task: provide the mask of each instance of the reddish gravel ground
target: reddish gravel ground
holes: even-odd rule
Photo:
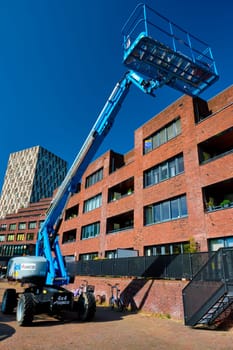
[[[159,318],[152,315],[141,312],[133,314],[129,312],[121,313],[117,311],[113,311],[106,307],[97,307],[95,319],[91,322],[83,323],[70,319],[64,322],[59,321],[44,315],[35,318],[32,327],[19,327],[15,319],[15,315],[4,315],[0,312],[0,350],[10,350],[14,349],[19,350],[47,350],[90,349],[94,350],[113,349],[156,349],[161,350],[165,349],[174,350],[198,350],[202,349],[207,350],[211,349],[228,350],[233,350],[233,331],[231,328],[218,330],[212,330],[194,329],[184,326],[183,322]],[[0,301],[2,297],[5,288],[9,288],[8,283],[0,282]]]

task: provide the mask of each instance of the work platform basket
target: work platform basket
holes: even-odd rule
[[[198,95],[211,85],[218,79],[218,75],[211,49],[208,45],[186,31],[146,5],[140,3],[135,9],[122,29],[123,38],[124,56],[123,60],[126,67],[142,74],[148,79],[152,79],[158,81],[160,87],[165,84],[182,92],[189,95],[194,96]]]

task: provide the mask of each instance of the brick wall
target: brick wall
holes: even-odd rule
[[[132,306],[136,306],[138,310],[155,314],[179,320],[184,320],[183,311],[182,290],[186,285],[188,281],[168,280],[136,279],[130,278],[86,277],[75,277],[75,283],[68,286],[68,289],[73,290],[79,287],[83,282],[83,280],[88,280],[88,283],[95,286],[95,296],[106,296],[106,305],[108,305],[111,294],[111,289],[108,284],[114,284],[119,283],[119,289],[126,294],[127,300],[130,300]]]

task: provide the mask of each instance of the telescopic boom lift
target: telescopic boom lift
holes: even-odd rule
[[[165,85],[176,89],[191,96],[197,96],[217,80],[218,76],[210,48],[204,43],[188,33],[152,9],[141,3],[135,9],[123,28],[122,32],[123,36],[124,56],[123,61],[128,70],[122,78],[118,81],[98,117],[53,200],[38,234],[36,245],[36,256],[14,257],[9,262],[7,275],[9,279],[17,280],[30,285],[21,293],[17,293],[15,289],[7,289],[4,294],[2,302],[2,313],[11,313],[16,306],[16,315],[19,325],[30,325],[35,314],[44,312],[55,315],[60,315],[66,310],[74,311],[81,320],[89,320],[93,318],[96,308],[93,288],[89,288],[76,299],[72,292],[62,287],[71,283],[73,278],[68,274],[60,248],[58,233],[65,207],[71,195],[76,192],[77,186],[80,182],[83,175],[112,126],[122,104],[132,84],[148,95],[154,96],[154,90]],[[162,41],[157,39],[161,37]]]

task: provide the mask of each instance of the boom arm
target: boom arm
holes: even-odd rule
[[[59,188],[48,210],[46,218],[39,231],[36,246],[36,255],[45,257],[49,263],[46,284],[64,285],[69,283],[69,277],[66,270],[58,241],[58,237],[57,233],[62,219],[62,215],[67,202],[72,193],[74,193],[86,169],[99,147],[111,128],[115,118],[129,90],[131,83],[135,84],[139,88],[145,93],[152,95],[155,88],[159,88],[159,82],[152,80],[146,80],[133,71],[129,71],[124,76],[116,85],[99,115],[95,123],[81,149],[74,161],[63,182]]]

